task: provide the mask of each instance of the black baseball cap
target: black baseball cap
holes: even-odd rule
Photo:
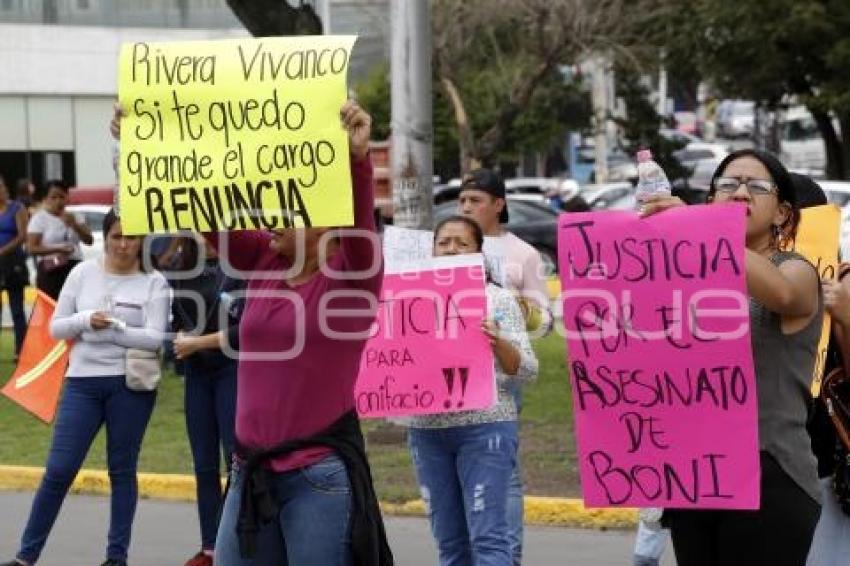
[[[507,223],[509,219],[505,185],[500,176],[496,172],[482,167],[464,175],[460,190],[461,194],[465,189],[473,189],[485,192],[495,197],[505,200],[505,204],[500,213],[499,222],[503,224]]]
[[[800,209],[815,206],[827,204],[828,200],[820,185],[808,176],[792,172],[790,174],[796,195],[797,205]]]

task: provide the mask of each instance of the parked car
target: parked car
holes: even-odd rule
[[[826,168],[826,150],[824,140],[812,115],[804,106],[792,106],[780,116],[780,159],[786,167],[792,170],[815,177],[823,176]]]
[[[634,193],[634,187],[629,182],[618,182],[616,183],[608,183],[600,185],[588,185],[583,188],[581,195],[587,203],[590,208],[594,210],[602,210],[611,208],[613,204],[622,202],[624,198]]]
[[[626,181],[636,185],[638,178],[637,164],[636,160],[623,151],[614,151],[609,154],[607,162],[608,164],[608,182]]]
[[[829,202],[833,203],[840,207],[844,207],[850,203],[850,181],[825,181],[819,180],[818,183],[825,193]]]
[[[554,179],[539,177],[522,177],[520,178],[505,179],[505,185],[506,193],[512,196],[517,200],[526,200],[530,202],[543,203],[547,203],[547,195],[552,192],[559,190],[560,182],[558,179]]]
[[[508,195],[509,216],[511,221],[505,227],[521,239],[535,248],[541,255],[547,274],[557,273],[557,222],[558,214],[546,206],[539,204],[518,199],[514,196]],[[434,224],[457,213],[457,202],[451,201],[434,206]]]
[[[718,107],[717,118],[719,135],[732,138],[747,137],[752,136],[754,130],[755,118],[755,103],[752,101],[740,100],[723,100]]]
[[[690,169],[695,169],[697,165],[700,161],[709,160],[719,162],[729,154],[729,147],[723,144],[700,142],[693,142],[681,149],[673,152],[673,156],[678,160],[680,164]]]
[[[112,206],[114,197],[115,188],[112,186],[81,186],[79,187],[72,187],[69,192],[68,201],[68,205],[83,205],[81,204]]]
[[[622,195],[618,198],[612,200],[606,203],[604,210],[635,210],[637,207],[637,200],[634,191]]]
[[[459,178],[454,178],[443,184],[433,186],[433,202],[436,204],[457,199],[460,191],[461,181]]]
[[[711,158],[698,161],[695,165],[692,173],[687,182],[687,187],[692,190],[708,192],[709,191],[711,179],[722,161],[722,158]]]
[[[564,179],[540,177],[519,177],[504,180],[506,193],[516,199],[529,201],[546,205],[548,201],[547,196],[550,192],[557,191],[563,200],[567,200],[578,194],[579,186],[573,179]],[[435,186],[433,194],[434,204],[456,200],[460,194],[461,180],[456,178],[443,185]]]
[[[677,143],[682,146],[685,146],[692,143],[703,143],[702,139],[690,133],[675,129],[669,128],[661,128],[659,131],[659,135],[666,139]]]
[[[73,213],[83,215],[86,224],[92,232],[93,242],[91,246],[83,245],[81,246],[83,254],[85,260],[102,257],[104,251],[103,228],[103,221],[111,206],[100,204],[70,204],[66,206],[66,210]]]
[[[692,111],[679,111],[674,113],[674,118],[676,122],[676,126],[678,131],[689,134],[695,134],[698,129],[698,123],[697,114]]]
[[[818,181],[818,183],[825,193],[829,202],[835,204],[841,208],[840,241],[840,254],[842,262],[850,260],[850,182],[846,181]]]
[[[635,185],[638,177],[636,160],[622,150],[617,148],[613,148],[609,150],[607,158],[608,178],[607,182],[628,181]],[[576,149],[576,157],[580,164],[593,167],[595,160],[595,147],[587,143],[592,140],[587,140],[585,145],[581,146]],[[586,182],[592,184],[596,182],[596,172],[592,170],[586,180],[576,177],[581,182]]]
[[[846,261],[850,260],[850,205],[845,205],[841,210],[840,245],[840,261]]]

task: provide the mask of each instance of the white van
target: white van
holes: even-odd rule
[[[780,119],[780,159],[787,168],[816,178],[823,177],[826,169],[826,151],[825,144],[814,119],[809,111],[803,106],[791,106]]]

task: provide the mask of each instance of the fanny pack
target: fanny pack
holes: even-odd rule
[[[38,270],[44,272],[49,273],[66,266],[70,260],[69,254],[49,254],[38,259],[37,266]]]

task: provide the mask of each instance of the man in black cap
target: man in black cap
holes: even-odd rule
[[[551,316],[548,293],[542,261],[536,249],[506,230],[501,226],[509,221],[509,215],[504,182],[496,172],[482,168],[473,171],[463,177],[459,196],[458,213],[477,221],[485,236],[483,250],[492,279],[504,287],[515,292],[526,319],[528,330],[538,336],[544,335],[551,327]],[[521,565],[523,530],[523,489],[518,458],[509,488],[508,515],[508,529],[514,565]],[[521,392],[518,387],[512,389],[518,412],[521,408]]]

